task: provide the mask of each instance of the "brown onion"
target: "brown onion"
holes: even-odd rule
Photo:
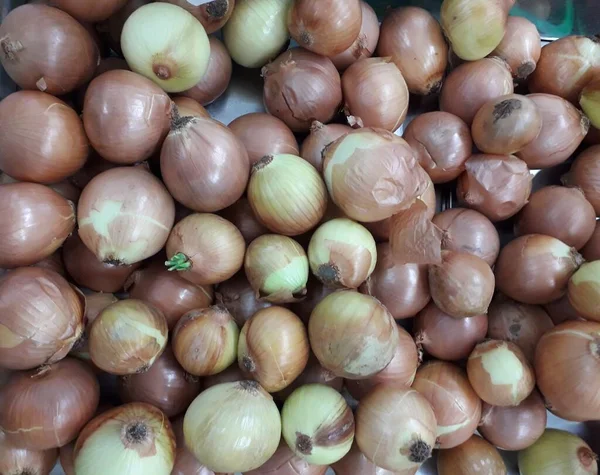
[[[84,166],[67,180],[80,189],[82,189],[97,175],[105,171],[118,166],[118,165],[105,160],[92,150]]]
[[[2,431],[0,431],[0,473],[10,475],[21,475],[26,474],[37,475],[49,475],[53,469],[59,452],[55,449],[40,451],[14,447],[7,442],[6,437]]]
[[[338,289],[325,286],[314,276],[310,276],[306,287],[307,291],[305,298],[291,304],[291,310],[302,319],[305,324],[308,324],[312,312],[316,306],[324,298]]]
[[[228,368],[221,372],[217,374],[208,376],[203,379],[203,389],[205,390],[213,386],[220,385],[218,384],[233,382],[246,380],[246,377],[241,370],[238,365],[234,364]]]
[[[586,142],[594,144],[594,140],[598,141],[598,127],[600,127],[600,73],[586,85],[582,91],[579,99],[579,103],[585,114],[589,117],[593,130],[589,137],[586,137]]]
[[[351,46],[361,32],[362,14],[360,0],[295,0],[289,9],[287,22],[290,33],[300,46],[319,54],[326,56],[334,56],[344,51]]]
[[[215,472],[202,465],[188,449],[185,444],[183,429],[184,417],[179,417],[171,424],[176,437],[176,447],[175,464],[171,472],[171,475],[215,475]]]
[[[270,307],[272,304],[266,301],[258,299],[254,291],[243,272],[240,272],[231,278],[219,284],[216,293],[216,300],[227,308],[239,327],[242,327],[255,313],[264,308]]]
[[[397,475],[399,472],[392,472],[376,466],[362,453],[355,442],[354,442],[350,451],[346,456],[339,461],[331,465],[331,467],[337,475]],[[412,472],[403,472],[403,475],[413,475],[416,473],[416,469]]]
[[[477,475],[484,473],[487,475],[507,475],[508,472],[505,463],[497,449],[477,435],[473,435],[468,441],[459,446],[449,450],[440,451],[438,455],[437,466],[437,471],[438,475]]]
[[[584,140],[584,144],[585,143],[589,145],[600,145],[600,129],[590,125],[589,131]]]
[[[220,29],[228,20],[233,12],[235,4],[235,0],[216,0],[199,2],[195,1],[191,2],[187,0],[163,0],[167,3],[174,4],[187,10],[198,19],[205,29],[208,35]]]
[[[432,299],[441,310],[456,318],[470,317],[487,313],[488,307],[493,297],[495,280],[494,275],[489,265],[482,259],[471,254],[448,251],[442,251],[442,262],[438,265],[430,265],[429,270],[429,284]]]
[[[84,22],[94,23],[105,20],[124,6],[128,0],[105,0],[98,2],[93,0],[89,1],[73,0],[51,0],[52,5],[68,13],[79,21]]]
[[[600,322],[600,260],[583,264],[573,275],[569,281],[568,288],[568,297],[571,304],[576,311],[586,319]]]
[[[581,253],[584,258],[588,261],[600,260],[600,221],[596,221],[595,229],[591,237],[587,242],[585,246],[581,249]]]
[[[377,48],[378,55],[382,57],[391,57],[402,73],[410,92],[414,94],[426,95],[439,92],[441,88],[444,75],[448,62],[448,48],[440,26],[436,19],[426,9],[415,7],[400,7],[387,13],[382,23],[380,38]]]
[[[86,305],[85,316],[86,326],[88,327],[105,308],[119,300],[114,294],[110,293],[96,292],[98,293],[88,293],[85,297]]]
[[[329,122],[337,112],[342,100],[342,91],[340,75],[330,59],[300,48],[293,48],[284,52],[272,62],[262,68],[262,74],[264,81],[263,99],[267,112],[282,120],[293,132],[304,132],[309,130],[314,119],[324,123]],[[351,0],[352,4],[356,3],[359,9],[359,0]],[[297,5],[307,0],[301,0],[293,5]],[[329,1],[340,2],[340,0],[325,0]],[[309,4],[315,0],[308,0]]]
[[[211,118],[210,113],[200,104],[195,100],[188,97],[179,96],[172,98],[173,102],[177,107],[178,112],[182,117],[185,116]]]
[[[33,266],[53,271],[57,273],[63,277],[67,276],[64,266],[60,248],[49,256],[34,264]]]
[[[303,142],[300,151],[300,156],[310,163],[321,173],[323,169],[324,152],[325,148],[339,138],[352,130],[350,127],[342,124],[330,124],[326,125],[318,121],[312,123],[309,134]]]
[[[535,368],[538,386],[549,409],[561,418],[573,421],[587,421],[600,419],[600,381],[592,376],[600,370],[600,323],[572,321],[563,323],[546,333],[540,340],[536,349],[535,362]]]
[[[517,153],[517,156],[527,163],[530,168],[547,168],[560,164],[569,158],[579,146],[589,130],[589,119],[565,99],[548,94],[531,94],[526,96],[535,103],[542,117],[542,130],[536,139]]]
[[[34,264],[51,255],[58,249],[73,230],[75,225],[75,214],[73,204],[49,188],[42,185],[24,182],[1,185],[0,190],[1,215],[0,222],[0,268],[10,268]]]
[[[581,190],[577,188],[570,188],[559,186],[549,186],[541,189],[531,195],[529,202],[522,210],[515,226],[515,235],[534,234],[542,234],[551,236],[578,250],[582,248],[591,237],[594,231],[596,223],[596,214],[594,208],[585,198]]]
[[[591,203],[595,210],[597,216],[600,216],[600,144],[589,148],[579,154],[573,164],[569,173],[566,178],[567,183],[578,187],[582,190],[587,200]]]
[[[287,444],[282,440],[275,454],[264,464],[259,468],[244,473],[247,475],[325,475],[328,469],[327,465],[312,465],[302,458],[294,454]]]
[[[99,49],[88,31],[68,14],[56,8],[39,4],[29,4],[17,7],[4,18],[0,27],[0,43],[3,53],[0,57],[0,61],[5,70],[14,82],[23,89],[35,89],[55,95],[62,95],[72,91],[90,80],[99,61]]]
[[[564,296],[543,306],[555,325],[571,320],[585,320],[573,307],[569,301],[567,293]]]
[[[131,71],[113,70],[104,73],[93,80],[88,87],[85,97],[83,112],[83,121],[86,133],[93,147],[104,159],[121,164],[130,164],[145,160],[153,154],[167,134],[171,113],[171,101],[165,92],[150,80]]]
[[[102,262],[120,265],[130,265],[141,261],[159,252],[166,243],[174,221],[175,209],[173,200],[162,183],[142,167],[117,167],[104,172],[94,178],[83,190],[78,206],[78,214],[79,236],[87,247],[95,254],[96,258]]]
[[[544,432],[547,421],[547,412],[543,400],[538,391],[534,390],[531,395],[517,406],[509,407],[492,406],[484,403],[482,412],[482,416],[478,431],[490,442],[501,449],[513,451],[522,450],[532,445]]]
[[[571,248],[557,239],[549,236],[534,234],[519,237],[513,240],[502,249],[495,267],[496,283],[498,289],[509,297],[522,303],[537,304],[547,304],[563,296],[567,289],[568,280],[581,264],[583,260],[574,248]]]
[[[11,94],[0,102],[0,127],[3,132],[0,138],[0,166],[2,170],[16,180],[46,183],[54,183],[62,180],[75,173],[84,165],[89,149],[88,141],[81,121],[76,112],[60,99],[39,91],[20,91]]]
[[[172,122],[170,132],[163,144],[160,159],[160,165],[163,181],[175,199],[187,207],[196,211],[207,212],[219,211],[233,204],[242,196],[248,182],[249,170],[248,155],[243,145],[227,127],[214,119],[195,117],[176,117]]]
[[[501,155],[475,154],[465,163],[466,171],[458,178],[457,193],[459,200],[463,203],[487,216],[492,221],[501,221],[513,216],[525,206],[531,193],[533,177],[526,163],[513,155]]]
[[[142,6],[151,2],[153,0],[128,0],[122,8],[112,15],[105,21],[97,25],[97,29],[98,31],[106,41],[112,50],[119,54],[122,54],[120,43],[121,34],[125,22],[133,12]]]
[[[549,43],[542,48],[540,57],[536,69],[529,79],[529,88],[531,92],[554,94],[568,100],[575,105],[584,86],[597,74],[600,73],[600,40],[596,37],[578,36],[574,35],[561,38]]]
[[[167,347],[163,353],[146,372],[119,377],[119,392],[121,399],[124,403],[139,402],[150,404],[159,409],[168,417],[173,417],[185,411],[201,390],[202,385],[199,378],[192,376],[184,371],[176,360],[170,347]]]
[[[491,55],[500,57],[507,62],[512,70],[513,76],[517,79],[526,79],[535,69],[541,54],[541,44],[540,35],[535,24],[526,18],[518,16],[509,16],[506,25],[506,32],[501,42],[491,54]]]
[[[169,328],[172,329],[184,314],[194,309],[205,308],[211,305],[213,298],[213,291],[212,286],[196,285],[184,279],[177,273],[168,271],[164,266],[164,262],[156,260],[147,267],[137,270],[131,274],[125,283],[125,289],[131,298],[147,301],[163,312]]]
[[[478,110],[487,102],[494,99],[514,92],[513,79],[508,65],[501,59],[493,57],[463,64],[452,71],[445,80],[440,97],[440,109],[458,116],[470,126]]]
[[[458,446],[470,438],[477,428],[481,418],[482,404],[480,399],[471,386],[464,370],[451,363],[437,361],[433,361],[419,368],[412,388],[418,391],[426,398],[433,408],[437,422],[437,434],[436,447],[442,449],[447,449]]]
[[[293,133],[283,121],[269,114],[257,112],[243,115],[232,121],[228,126],[245,147],[247,151],[249,160],[251,165],[257,162],[266,155],[289,154],[296,155],[300,154],[297,141]]]
[[[14,373],[9,382],[1,391],[2,405],[0,409],[0,424],[8,442],[12,445],[33,450],[45,450],[63,446],[75,439],[83,427],[93,416],[97,408],[100,394],[98,381],[88,365],[71,358],[67,358],[54,364],[42,366],[38,369],[25,372]]]
[[[434,183],[445,183],[458,177],[464,170],[464,165],[466,161],[472,154],[473,143],[469,127],[458,117],[446,112],[435,111],[422,114],[416,117],[405,129],[403,137],[413,149],[419,163],[429,175]]]
[[[270,231],[257,218],[247,198],[246,197],[242,197],[232,205],[219,213],[222,217],[233,223],[238,229],[240,231],[246,242],[248,244],[258,237],[268,233]]]

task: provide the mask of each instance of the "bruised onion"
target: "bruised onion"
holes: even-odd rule
[[[174,98],[173,97],[173,102],[177,107],[178,113],[182,116],[202,117],[207,118],[211,118],[209,112],[201,105],[195,100],[188,97],[179,96]]]
[[[337,475],[397,475],[397,472],[392,472],[376,466],[359,449],[355,441],[347,455],[337,462],[331,465],[331,467]],[[413,470],[409,475],[413,475],[417,472]]]
[[[587,261],[591,261],[600,260],[600,221],[596,221],[595,229],[591,237],[587,242],[585,246],[581,250],[581,254]]]
[[[595,210],[597,216],[600,216],[600,145],[596,145],[588,148],[577,156],[566,179],[567,184],[579,187],[583,192],[586,199],[591,203]]]
[[[308,131],[313,121],[317,120],[324,123],[329,122],[337,112],[342,100],[342,91],[340,75],[330,59],[300,48],[293,48],[283,53],[262,69],[262,75],[264,79],[263,99],[267,112],[282,120],[293,132],[301,132]],[[359,5],[359,0],[352,0],[352,3]]]
[[[546,304],[558,299],[566,292],[568,281],[573,273],[579,268],[583,260],[577,251],[555,238],[548,236],[536,234],[517,237],[502,249],[495,267],[496,283],[498,289],[511,298],[519,302],[531,304]]]
[[[328,469],[327,465],[316,465],[310,464],[302,458],[296,455],[287,445],[283,439],[276,452],[267,462],[257,469],[247,472],[246,475],[325,475]]]
[[[592,126],[596,128],[600,127],[600,76],[598,76],[588,83],[584,88],[579,99],[579,102],[584,112],[589,118]]]
[[[271,306],[269,302],[259,300],[243,272],[240,272],[231,278],[219,284],[216,293],[216,300],[227,308],[240,328],[258,311]]]
[[[10,475],[16,474],[17,475],[27,474],[36,475],[49,475],[53,468],[57,459],[58,453],[56,449],[51,449],[43,451],[32,450],[14,447],[7,442],[4,433],[0,430],[0,473]]]
[[[191,2],[187,0],[164,0],[168,3],[173,4],[185,9],[193,15],[204,27],[207,34],[213,33],[225,25],[233,13],[235,4],[235,0],[220,0],[196,1]]]
[[[535,69],[541,54],[541,44],[540,35],[535,24],[526,18],[518,16],[509,16],[506,25],[506,31],[504,37],[500,43],[491,54],[499,57],[506,61],[510,67],[513,75],[516,79],[521,80],[526,79]]]
[[[300,151],[300,156],[312,165],[321,173],[323,169],[323,153],[326,147],[342,136],[353,130],[350,127],[342,124],[330,124],[326,125],[318,121],[312,123],[309,134],[303,142]]]
[[[16,84],[23,89],[39,90],[54,95],[66,94],[81,86],[91,79],[99,60],[99,50],[90,33],[70,15],[56,8],[41,4],[26,4],[15,8],[6,15],[0,27],[0,46],[3,52],[0,56],[0,62],[7,73]]]
[[[2,212],[0,216],[0,268],[11,268],[34,264],[51,255],[59,248],[75,227],[75,213],[73,204],[48,187],[37,184],[23,182],[0,185],[0,204]]]
[[[459,446],[449,450],[440,451],[438,455],[437,468],[438,475],[454,475],[459,473],[462,475],[478,475],[483,472],[489,475],[507,475],[507,468],[504,461],[497,449],[477,435],[472,435],[470,439]]]
[[[571,304],[576,311],[586,319],[600,322],[600,260],[583,264],[573,275],[569,281],[568,288],[568,297]]]
[[[380,40],[377,46],[378,55],[382,57],[391,57],[393,62],[397,65],[406,81],[409,91],[414,94],[426,95],[439,92],[441,88],[444,75],[448,62],[448,47],[446,43],[440,26],[436,19],[426,9],[415,7],[401,7],[390,11],[385,16],[381,26]]]

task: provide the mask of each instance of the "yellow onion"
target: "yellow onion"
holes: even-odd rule
[[[327,465],[316,465],[310,464],[305,460],[293,453],[282,438],[282,440],[276,452],[267,462],[257,469],[245,473],[245,475],[325,475],[328,469]]]
[[[477,435],[473,435],[469,440],[459,446],[451,449],[440,451],[437,463],[437,471],[438,475],[453,475],[457,474],[466,475],[477,475],[484,473],[487,475],[507,475],[507,468],[503,459],[497,449]]]
[[[571,304],[576,311],[586,319],[600,322],[600,260],[583,264],[573,275],[569,281],[568,290],[568,297]]]

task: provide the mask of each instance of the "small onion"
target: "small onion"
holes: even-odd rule
[[[586,319],[600,322],[600,260],[583,264],[573,275],[569,281],[568,288],[568,297],[571,304],[578,313]]]
[[[206,390],[197,397],[186,413],[184,421],[184,433],[186,445],[199,461],[215,472],[245,472],[258,468],[270,459],[276,451],[280,441],[281,431],[281,421],[279,411],[271,396],[257,383],[253,381],[236,382],[219,384]],[[243,425],[238,423],[243,420]]]
[[[376,466],[359,449],[355,440],[349,453],[339,461],[331,465],[331,467],[337,475],[397,475],[398,472],[392,472]],[[412,475],[416,474],[416,469],[411,472],[403,472],[403,475]]]
[[[507,475],[508,472],[505,463],[497,449],[477,435],[473,435],[468,441],[459,446],[449,450],[440,451],[437,463],[437,471],[438,475],[453,475],[457,474],[466,475],[477,475],[484,473],[487,475]]]
[[[440,97],[440,110],[454,114],[470,125],[478,110],[487,102],[494,99],[514,92],[513,78],[508,65],[501,59],[494,57],[463,64],[452,71],[445,80]],[[465,0],[458,0],[465,3]]]
[[[106,411],[89,422],[78,437],[74,452],[74,466],[76,475],[99,475],[109,473],[135,475],[169,475],[174,465],[175,453],[175,438],[169,421],[160,410],[148,404],[140,403],[131,403]]]
[[[62,95],[70,92],[81,86],[91,79],[99,60],[99,50],[90,33],[70,15],[56,8],[39,4],[27,4],[15,8],[6,15],[0,27],[0,46],[3,52],[0,56],[0,61],[4,69],[13,81],[23,89],[39,90],[54,95]]]
[[[87,247],[95,254],[96,258],[102,262],[120,265],[130,265],[141,261],[159,252],[166,243],[174,221],[175,209],[173,200],[162,183],[145,169],[138,167],[119,167],[104,172],[94,178],[83,190],[78,206],[79,236]]]
[[[437,447],[441,449],[449,449],[460,445],[468,440],[477,428],[481,418],[482,404],[480,399],[471,386],[465,372],[457,366],[447,362],[433,361],[421,367],[418,371],[412,387],[423,395],[432,406],[437,420]]]
[[[392,360],[398,344],[398,333],[397,326],[392,317],[384,306],[374,298],[354,291],[339,291],[326,296],[313,310],[308,326],[311,348],[322,365],[336,375],[349,379],[363,379],[374,375],[384,369]]]
[[[535,304],[546,304],[558,299],[566,293],[568,281],[583,261],[582,257],[572,248],[555,238],[548,236],[534,234],[519,237],[513,240],[502,249],[495,267],[496,283],[498,289],[509,297],[522,303]]]
[[[483,214],[493,221],[501,221],[513,216],[525,206],[531,193],[533,177],[526,163],[513,155],[501,155],[475,154],[465,163],[466,171],[458,178],[457,193],[460,201]]]
[[[469,381],[477,394],[486,403],[497,406],[516,406],[528,397],[535,387],[535,377],[533,367],[527,360],[525,355],[517,345],[511,342],[495,340],[488,340],[477,345],[469,357],[467,364],[467,370]]]
[[[586,260],[589,261],[600,260],[600,221],[596,221],[596,226],[591,238],[587,242],[585,246],[581,249],[581,253]]]
[[[310,352],[308,362],[303,372],[288,386],[274,395],[279,401],[285,401],[293,391],[307,384],[318,384],[328,386],[341,393],[344,385],[344,379],[336,376],[333,373],[322,366],[312,352]]]
[[[219,284],[216,293],[216,301],[226,307],[240,328],[257,312],[264,308],[270,307],[272,303],[257,299],[255,293],[247,279],[244,272],[241,271],[231,278]]]
[[[582,316],[575,310],[569,301],[567,293],[564,296],[543,306],[546,311],[553,321],[555,325],[571,320],[584,320]]]
[[[353,130],[350,127],[342,124],[330,124],[326,125],[318,121],[312,123],[309,134],[303,142],[300,151],[300,156],[316,168],[321,174],[323,170],[323,153],[326,147],[342,136]]]
[[[587,84],[582,91],[579,102],[584,112],[589,118],[592,125],[596,128],[600,127],[600,79],[600,75]]]
[[[103,371],[117,375],[125,375],[138,373],[146,371],[162,353],[166,347],[168,330],[165,317],[158,309],[140,300],[129,299],[116,302],[103,310],[93,322],[89,331],[89,354],[94,364]]]
[[[566,180],[569,184],[579,187],[583,192],[587,200],[591,203],[595,210],[597,216],[600,216],[600,144],[587,149],[577,156],[569,173]]]
[[[225,25],[233,13],[235,4],[235,0],[221,0],[195,1],[191,2],[187,0],[162,0],[188,10],[204,27],[207,34],[213,33]],[[210,39],[215,38],[210,36]]]
[[[341,394],[337,391],[327,386],[318,384],[309,384],[296,389],[287,399],[284,404],[281,415],[282,421],[282,435],[291,450],[309,463],[317,465],[328,465],[336,462],[343,458],[351,448],[354,438],[355,428],[354,417],[352,411]]]
[[[57,459],[58,453],[56,449],[51,449],[43,451],[32,450],[14,447],[7,442],[4,433],[0,430],[0,473],[10,475],[21,475],[25,474],[38,475],[49,475],[53,468]]]
[[[547,421],[547,412],[543,400],[538,391],[534,390],[529,397],[515,407],[507,407],[491,406],[484,403],[481,422],[478,430],[487,440],[501,449],[513,451],[522,450],[532,445],[544,432]]]
[[[199,103],[195,100],[188,97],[179,96],[172,99],[181,117],[186,116],[206,118],[211,118],[210,113]]]
[[[292,303],[290,307],[292,311],[302,319],[304,323],[308,325],[311,313],[319,302],[328,295],[336,291],[337,289],[325,286],[318,279],[311,275],[308,280],[306,297],[303,299],[296,302]]]
[[[175,464],[170,474],[171,475],[215,475],[215,472],[207,468],[199,462],[186,446],[185,443],[183,431],[183,417],[178,417],[172,424],[176,439],[176,449]]]
[[[244,238],[246,244],[248,244],[258,237],[268,233],[269,231],[258,219],[246,197],[242,197],[232,205],[219,213],[220,216],[226,219],[236,226]]]
[[[177,223],[174,227],[166,244],[166,249],[168,260],[165,264],[169,270],[179,272],[181,277],[190,282],[201,285],[215,284],[227,280],[240,270],[243,263],[245,248],[245,242],[239,230],[230,222],[216,215],[206,213],[202,214],[196,213],[188,216]]]
[[[431,457],[436,438],[437,425],[434,411],[426,399],[417,391],[392,385],[377,385],[361,402],[356,413],[356,439],[358,447],[365,456],[378,466],[394,472],[418,468],[421,464]]]
[[[34,450],[47,450],[65,445],[75,439],[85,424],[93,417],[98,405],[100,394],[98,381],[89,366],[72,358],[68,358],[51,365],[46,365],[32,371],[14,373],[8,383],[1,391],[2,405],[0,411],[0,425],[6,437],[7,442],[17,447]]]
[[[283,121],[269,114],[263,113],[250,113],[241,116],[232,121],[228,126],[245,147],[247,151],[251,166],[267,155],[275,155],[284,154],[299,155],[298,143],[293,133]]]
[[[282,120],[293,132],[304,132],[309,130],[314,119],[324,123],[329,122],[337,112],[342,100],[342,91],[340,75],[330,59],[300,48],[294,48],[283,53],[262,69],[262,75],[264,79],[263,99],[267,112]]]
[[[189,374],[197,376],[206,376],[220,373],[232,364],[236,360],[239,332],[237,325],[225,307],[218,305],[205,309],[193,310],[184,315],[177,324],[171,337],[173,352],[179,363]]]
[[[507,62],[512,70],[513,76],[519,80],[524,80],[535,70],[541,54],[541,44],[540,35],[535,24],[526,18],[518,16],[509,16],[507,21],[505,34],[501,42],[491,54],[491,55],[500,57]]]
[[[393,61],[401,71],[410,92],[414,94],[425,95],[440,92],[444,75],[448,62],[448,48],[439,24],[435,18],[426,9],[415,7],[401,7],[392,10],[385,16],[381,26],[380,40],[377,46],[378,55],[382,57],[391,57]]]
[[[11,268],[34,264],[51,255],[60,247],[73,230],[75,226],[75,213],[73,204],[48,187],[37,184],[22,182],[0,185],[0,196],[1,210],[0,217],[0,268]]]
[[[245,475],[325,475],[328,469],[327,465],[312,465],[302,458],[298,456],[288,447],[286,443],[282,440],[275,454],[263,465],[257,469],[245,473]]]

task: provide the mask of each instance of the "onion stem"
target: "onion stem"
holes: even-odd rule
[[[192,264],[189,259],[185,254],[181,253],[176,253],[171,259],[165,262],[165,264],[169,271],[180,271],[187,270],[191,268]]]

